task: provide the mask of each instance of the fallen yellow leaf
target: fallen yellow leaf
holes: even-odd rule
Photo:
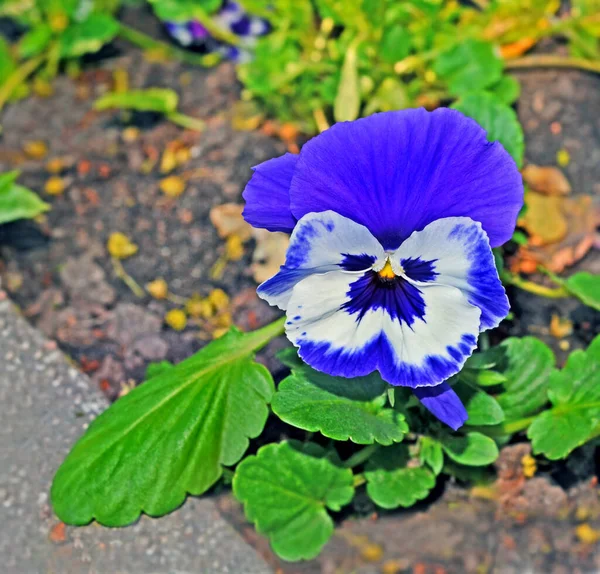
[[[285,257],[289,242],[289,235],[279,232],[270,232],[264,229],[254,229],[253,234],[256,241],[256,247],[253,254],[252,273],[256,282],[261,283],[265,281],[277,273],[280,267],[285,261]]]
[[[554,337],[560,339],[564,338],[572,334],[573,330],[573,324],[570,320],[566,318],[561,318],[558,314],[553,314],[551,319],[550,326],[550,334]]]
[[[587,523],[579,525],[576,529],[576,534],[578,539],[582,542],[586,544],[593,544],[597,543],[600,539],[600,531],[593,528]]]
[[[531,190],[525,196],[526,211],[521,223],[532,237],[531,243],[539,246],[560,241],[567,235],[567,222],[562,210],[563,197],[553,196],[555,195],[547,196]]]
[[[24,144],[23,149],[24,153],[31,159],[42,159],[48,154],[48,149],[46,143],[40,140],[35,140],[33,141],[29,141]]]
[[[234,234],[229,236],[226,241],[225,252],[227,259],[231,261],[238,261],[243,258],[244,253],[244,249],[242,241],[239,235]]]
[[[147,290],[152,297],[159,300],[166,299],[168,295],[168,286],[165,280],[161,278],[159,278],[151,282],[146,285]]]
[[[228,307],[230,302],[229,297],[222,289],[218,288],[211,291],[208,296],[208,300],[213,307],[218,311],[222,311]]]
[[[177,197],[181,195],[185,190],[186,185],[184,180],[180,177],[176,176],[168,176],[170,177],[163,178],[160,183],[159,186],[162,192],[166,195],[170,197]]]
[[[138,252],[138,246],[130,241],[130,239],[124,234],[120,232],[115,232],[110,235],[107,243],[107,247],[109,254],[117,259],[124,259],[133,255]]]
[[[184,311],[179,309],[174,309],[165,314],[165,323],[173,329],[177,331],[181,331],[186,327],[187,323],[187,317]]]
[[[559,166],[564,167],[568,166],[570,162],[570,156],[569,152],[565,149],[563,148],[558,151],[556,155],[557,162]]]
[[[233,235],[237,235],[242,243],[248,240],[252,237],[253,230],[251,226],[243,219],[242,214],[244,206],[239,204],[229,203],[213,207],[210,211],[210,219],[220,238],[227,238]]]
[[[532,190],[545,195],[567,195],[571,193],[571,187],[568,181],[564,175],[558,168],[551,166],[547,166],[541,167],[536,165],[530,164],[522,170],[522,175],[525,182]]]
[[[44,187],[44,191],[49,195],[57,196],[63,193],[66,187],[66,182],[61,178],[57,176],[54,176],[49,178],[46,182]]]

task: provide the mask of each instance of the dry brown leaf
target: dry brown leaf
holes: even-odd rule
[[[216,229],[219,237],[224,238],[234,235],[238,236],[243,243],[252,237],[252,227],[242,218],[243,205],[230,203],[214,206],[210,211],[210,219],[213,225]]]
[[[256,241],[256,247],[253,256],[253,262],[251,268],[254,279],[259,283],[265,281],[277,273],[280,267],[285,261],[285,257],[289,242],[289,235],[279,232],[270,232],[264,229],[253,229],[253,236]]]
[[[563,212],[563,208],[564,198],[557,196],[547,196],[530,190],[525,197],[525,203],[527,208],[524,216],[521,221],[521,225],[527,230],[531,237],[530,243],[539,246],[560,241],[565,237],[568,231],[566,218]]]
[[[511,266],[512,271],[533,272],[535,268],[530,271],[520,267],[522,262],[529,268],[532,261],[549,269],[558,274],[584,257],[587,253],[598,241],[598,236],[596,229],[600,224],[600,204],[589,195],[581,195],[573,198],[563,197],[561,207],[563,216],[567,225],[567,232],[564,238],[557,242],[539,246],[529,245],[521,248]]]
[[[525,182],[531,189],[541,194],[548,195],[567,195],[571,193],[571,187],[568,181],[564,175],[558,168],[551,166],[546,166],[542,167],[531,164],[522,169],[522,175]]]

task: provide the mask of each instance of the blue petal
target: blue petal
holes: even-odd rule
[[[453,286],[461,290],[466,295],[468,302],[481,310],[481,330],[495,328],[509,312],[509,302],[499,277],[488,239],[480,224],[466,217],[452,217],[438,220],[428,225],[422,230],[411,235],[392,256],[392,260],[399,262],[408,277],[417,282],[441,284]]]
[[[244,219],[254,227],[265,228],[271,231],[279,231],[291,233],[296,223],[290,209],[290,199],[289,192],[290,184],[299,156],[288,153],[280,157],[269,160],[258,165],[253,168],[254,172],[243,193],[243,197],[246,203],[243,215]]]
[[[460,428],[468,418],[466,410],[458,396],[447,383],[443,383],[433,387],[418,387],[412,390],[424,406],[436,417],[454,430]]]
[[[303,148],[292,179],[290,193],[292,214],[298,219],[307,213],[332,210],[366,226],[388,251],[395,249],[415,231],[438,219],[453,216],[466,216],[481,223],[493,247],[506,242],[512,235],[518,213],[523,202],[523,185],[517,166],[501,144],[487,142],[485,131],[475,122],[455,110],[442,108],[430,113],[422,109],[396,111],[377,114],[353,122],[339,123],[307,143]]]

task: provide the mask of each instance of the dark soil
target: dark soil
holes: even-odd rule
[[[176,305],[148,297],[139,298],[116,276],[105,246],[111,232],[125,232],[139,247],[138,254],[122,262],[126,270],[141,286],[162,276],[173,292],[180,296],[205,295],[218,286],[231,296],[234,323],[252,329],[273,319],[277,314],[255,296],[256,285],[249,270],[252,243],[241,261],[228,264],[220,281],[211,280],[209,272],[225,248],[208,218],[211,207],[226,202],[239,202],[252,165],[285,152],[284,144],[259,132],[240,132],[231,127],[232,108],[240,94],[232,64],[225,64],[208,71],[172,62],[148,62],[138,50],[119,45],[120,56],[88,65],[80,79],[58,78],[50,98],[31,97],[8,107],[1,117],[0,170],[22,169],[21,182],[37,191],[53,205],[44,223],[21,222],[0,228],[2,283],[30,320],[58,343],[114,400],[128,380],[142,381],[147,363],[166,359],[177,362],[201,347],[212,335],[199,323],[177,333],[163,323],[164,314]],[[223,511],[282,572],[416,572],[587,572],[600,569],[600,554],[593,545],[579,542],[574,532],[578,521],[600,526],[597,487],[588,481],[594,475],[593,449],[585,452],[580,467],[521,482],[507,497],[502,485],[484,500],[449,481],[443,495],[431,508],[364,518],[346,518],[320,559],[300,565],[285,565],[275,559],[262,538],[243,522],[238,505],[227,494],[219,500]],[[520,72],[523,92],[517,109],[526,130],[527,160],[542,165],[554,165],[557,149],[566,148],[573,158],[565,171],[576,193],[600,194],[600,78],[577,72]],[[515,318],[498,332],[502,336],[534,334],[551,344],[562,362],[569,349],[585,347],[600,327],[600,315],[571,300],[550,301],[514,289],[511,294]],[[165,86],[179,91],[182,111],[208,122],[203,133],[185,132],[155,116],[92,111],[93,99],[111,89],[114,70],[127,70],[131,87]],[[162,175],[157,167],[144,174],[146,158],[161,152],[175,139],[192,146],[192,159],[174,173],[200,169],[179,198],[169,199],[157,187]],[[65,192],[54,198],[42,192],[48,177],[47,160],[60,157],[67,160],[62,176],[69,183]],[[550,334],[549,325],[553,313],[574,321],[574,333],[562,342]],[[22,151],[27,141],[43,140],[50,150],[44,159],[29,159]],[[600,254],[589,253],[575,268],[600,273]],[[273,370],[281,369],[272,352],[281,340],[261,355]],[[141,128],[136,140],[125,141],[123,133],[128,124]],[[549,127],[554,122],[561,123],[561,132],[554,136]],[[375,510],[366,505],[356,515]],[[565,478],[566,491],[555,484]]]

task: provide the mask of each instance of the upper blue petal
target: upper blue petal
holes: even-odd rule
[[[243,213],[244,219],[254,227],[265,228],[271,231],[278,231],[291,233],[296,223],[290,209],[290,197],[289,193],[291,181],[299,156],[288,153],[280,157],[269,160],[258,165],[253,168],[254,172],[243,193],[243,197],[246,203]]]
[[[338,123],[304,145],[293,175],[290,191],[291,211],[297,220],[307,213],[332,210],[366,226],[386,249],[395,249],[413,232],[422,229],[434,220],[452,216],[466,216],[481,223],[493,247],[504,243],[512,236],[517,216],[523,202],[523,183],[516,164],[499,142],[491,143],[486,139],[486,132],[473,120],[454,110],[443,108],[431,112],[420,109],[380,113],[352,122]]]

